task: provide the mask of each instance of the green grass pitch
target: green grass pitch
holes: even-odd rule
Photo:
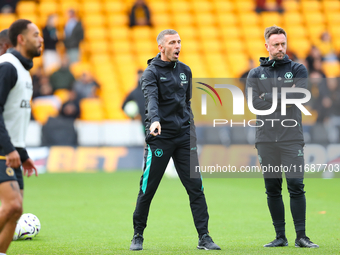
[[[151,205],[148,224],[144,234],[144,250],[137,254],[340,254],[340,197],[339,193],[340,179],[306,179],[307,215],[307,233],[314,242],[320,245],[320,249],[303,249],[294,247],[295,233],[289,207],[289,198],[285,181],[283,194],[286,207],[286,232],[289,242],[289,247],[279,248],[263,248],[262,245],[274,239],[274,232],[266,202],[266,196],[264,192],[264,184],[262,179],[203,179],[210,217],[209,226],[210,233],[216,243],[221,246],[222,251],[205,251],[197,250],[197,236],[190,211],[188,197],[179,179],[163,179]],[[25,179],[24,212],[36,214],[41,222],[42,227],[39,235],[31,241],[13,241],[7,254],[132,254],[129,248],[133,233],[132,224],[132,216],[139,187],[140,171],[105,173],[92,173],[46,174]]]

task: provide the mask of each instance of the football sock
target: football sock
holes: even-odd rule
[[[276,233],[276,238],[281,238],[286,239],[285,232],[286,231],[280,231]]]
[[[305,231],[306,230],[300,230],[302,231],[298,231],[296,232],[297,236],[297,239],[299,239],[306,236]]]

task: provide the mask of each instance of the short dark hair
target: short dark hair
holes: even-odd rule
[[[178,34],[178,32],[172,29],[167,29],[162,31],[158,34],[157,39],[157,41],[158,45],[162,44],[163,40],[165,35],[171,35]]]
[[[0,39],[4,38],[8,38],[8,29],[3,29],[5,30],[0,31]]]
[[[27,28],[28,24],[33,23],[29,20],[23,19],[19,19],[17,20],[11,24],[10,29],[9,27],[9,32],[8,32],[10,40],[14,48],[15,47],[17,46],[17,39],[18,35],[23,33]]]
[[[268,27],[265,29],[264,36],[266,41],[268,41],[268,39],[269,39],[271,35],[276,34],[284,34],[286,38],[287,36],[285,30],[283,28],[273,25],[275,26]]]

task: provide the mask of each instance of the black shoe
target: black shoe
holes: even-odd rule
[[[139,250],[143,250],[143,243],[144,239],[142,235],[138,234],[134,235],[131,243],[130,250],[134,250],[135,251]]]
[[[276,239],[269,243],[264,245],[263,247],[281,247],[288,246],[288,242],[286,238],[283,238],[279,237],[281,238],[276,238]]]
[[[297,240],[295,240],[295,247],[314,248],[319,248],[319,245],[315,244],[311,241],[310,240],[308,237],[303,237]]]
[[[221,250],[221,249],[218,245],[214,243],[212,239],[208,234],[205,234],[200,238],[199,239],[197,248],[199,249],[210,250]]]

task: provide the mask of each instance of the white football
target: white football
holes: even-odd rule
[[[36,228],[36,232],[35,236],[39,234],[41,227],[40,221],[36,215],[30,213],[26,213],[28,214],[25,214],[27,218],[28,218],[35,224]]]
[[[20,231],[18,231],[18,238],[16,239],[23,240],[32,240],[32,239],[36,234],[36,229],[37,229],[35,224],[30,218],[27,214],[23,214],[19,220],[17,224],[18,225],[20,226]]]
[[[134,101],[129,101],[129,103],[128,101],[124,107],[124,111],[128,117],[129,116],[131,118],[135,118],[138,114],[139,113],[139,109],[137,103]]]
[[[21,224],[20,226],[19,221],[16,226],[15,233],[14,231],[13,241],[19,240],[18,239],[21,234]]]

